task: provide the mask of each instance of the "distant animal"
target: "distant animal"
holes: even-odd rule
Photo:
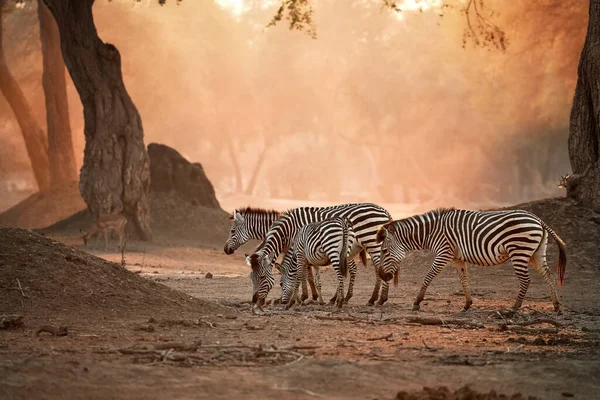
[[[559,249],[559,257],[557,269],[559,285],[563,285],[566,265],[566,257],[565,244],[555,232],[537,216],[529,212],[521,210],[480,212],[450,208],[433,210],[427,213],[400,220],[390,222],[382,226],[377,233],[377,242],[381,244],[381,265],[378,275],[388,282],[397,271],[407,252],[414,250],[432,250],[436,255],[413,305],[413,310],[418,310],[423,299],[428,286],[436,275],[449,263],[453,261],[462,284],[466,300],[464,310],[468,310],[472,303],[466,263],[484,266],[499,265],[510,259],[518,278],[520,289],[516,300],[512,308],[516,310],[520,308],[530,283],[528,268],[530,262],[549,286],[554,309],[558,312],[560,307],[554,283],[553,276],[546,263],[547,238],[549,234],[556,242]]]
[[[280,254],[288,249],[296,233],[305,225],[338,216],[348,218],[352,223],[357,235],[359,245],[366,250],[374,263],[376,279],[372,296],[367,304],[372,305],[377,301],[379,305],[387,301],[389,286],[386,281],[383,284],[377,273],[379,264],[379,246],[375,240],[377,229],[383,224],[391,220],[391,216],[388,211],[381,207],[370,203],[356,203],[325,207],[302,207],[290,210],[283,214],[270,228],[260,249],[251,254],[249,258],[252,270],[250,274],[253,285],[253,304],[262,304],[265,300],[274,283],[272,265]],[[381,296],[379,292],[381,287]]]
[[[97,218],[95,225],[87,232],[82,232],[83,243],[86,247],[88,243],[88,239],[95,235],[96,235],[96,241],[93,248],[96,249],[100,236],[100,230],[104,234],[105,250],[108,250],[108,245],[110,230],[111,229],[115,231],[119,237],[119,243],[116,251],[120,251],[123,247],[126,236],[125,229],[127,222],[127,217],[122,213],[110,215]]]
[[[285,257],[283,266],[276,264],[282,275],[281,283],[282,289],[282,303],[287,303],[286,310],[294,304],[301,276],[306,274],[307,267],[311,265],[317,267],[332,264],[338,279],[338,288],[330,303],[336,303],[339,308],[352,297],[352,286],[349,286],[348,295],[344,298],[344,278],[350,269],[352,277],[356,275],[356,265],[353,258],[356,254],[360,253],[362,261],[366,266],[366,252],[358,243],[357,237],[350,220],[344,217],[335,217],[326,220],[309,224],[302,227],[295,236]],[[319,302],[323,304],[320,281],[318,279]]]

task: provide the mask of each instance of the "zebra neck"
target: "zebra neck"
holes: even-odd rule
[[[252,239],[261,240],[265,238],[270,228],[273,223],[278,217],[274,214],[256,214],[249,218],[249,232]]]

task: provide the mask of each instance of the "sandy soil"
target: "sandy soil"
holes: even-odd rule
[[[250,283],[241,250],[227,257],[215,243],[200,247],[191,240],[174,239],[169,245],[130,242],[123,269],[121,254],[86,248],[87,252],[117,263],[109,263],[59,242],[82,247],[76,235],[52,235],[57,242],[27,231],[0,229],[0,314],[22,314],[24,326],[0,331],[0,398],[119,398],[302,399],[307,398],[364,399],[503,398],[490,393],[545,399],[596,398],[600,385],[600,277],[597,223],[575,215],[580,211],[562,202],[544,205],[544,210],[556,217],[544,217],[567,241],[570,256],[565,286],[559,290],[563,313],[554,315],[546,285],[533,271],[531,287],[520,314],[509,318],[497,312],[511,305],[519,285],[510,265],[488,268],[470,267],[474,303],[471,311],[461,314],[464,296],[453,268],[446,269],[432,282],[420,312],[409,310],[431,258],[428,254],[414,254],[405,262],[398,289],[391,289],[389,302],[382,307],[365,306],[373,287],[373,270],[360,267],[355,295],[341,312],[329,305],[299,306],[288,311],[270,304],[261,316],[250,312]],[[69,327],[67,336],[35,335],[43,325]],[[329,298],[334,290],[333,270],[323,269],[324,293]],[[445,320],[444,325],[423,325],[423,317]],[[473,391],[455,395],[449,394],[467,384]],[[551,244],[549,263],[556,263],[555,246]],[[561,326],[545,323],[525,324],[542,319],[554,321]],[[276,286],[269,298],[276,298],[280,290]],[[422,387],[448,387],[433,392]]]

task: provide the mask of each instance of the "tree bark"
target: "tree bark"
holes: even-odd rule
[[[53,187],[71,181],[77,180],[77,175],[75,157],[72,140],[66,87],[65,70],[61,52],[59,31],[54,18],[42,0],[38,0],[38,17],[40,25],[40,35],[43,60],[43,71],[42,80],[45,96],[48,143],[48,151],[50,183]]]
[[[3,45],[3,11],[5,0],[0,0],[0,91],[2,92],[14,113],[22,133],[28,154],[37,183],[40,190],[47,189],[50,185],[50,176],[48,170],[48,146],[47,139],[44,132],[39,125],[23,93],[9,70],[5,59]]]
[[[600,0],[590,0],[588,28],[585,42],[578,67],[578,76],[570,119],[570,130],[568,143],[570,160],[573,174],[567,181],[567,195],[575,199],[582,204],[600,212],[600,167],[599,163],[600,143]]]
[[[63,58],[83,104],[84,114],[84,133],[86,141],[80,179],[80,191],[91,213],[98,217],[124,212],[143,240],[151,240],[149,208],[147,195],[150,187],[150,175],[149,160],[143,140],[143,128],[139,113],[127,92],[122,78],[120,54],[114,45],[103,42],[98,36],[92,13],[93,0],[43,0],[56,19],[60,35]]]

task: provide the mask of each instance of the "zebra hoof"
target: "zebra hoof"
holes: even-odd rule
[[[420,310],[420,305],[418,304],[413,304],[412,311],[416,311]]]
[[[378,306],[382,306],[387,300],[388,299],[380,299],[377,303]]]

